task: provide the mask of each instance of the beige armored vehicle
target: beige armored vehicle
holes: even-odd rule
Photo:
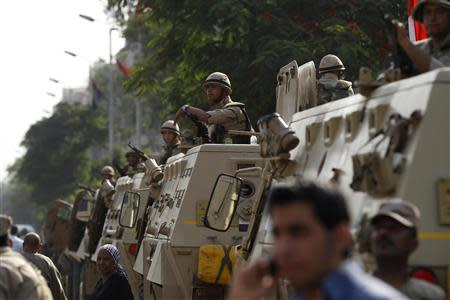
[[[292,181],[298,179],[312,180],[337,186],[347,197],[355,233],[360,229],[360,223],[375,212],[381,200],[387,200],[398,197],[416,204],[421,210],[421,221],[419,234],[420,246],[410,261],[411,268],[422,267],[427,271],[436,275],[438,283],[448,291],[450,275],[450,67],[384,85],[374,90],[367,98],[360,94],[312,108],[316,96],[307,81],[315,76],[314,65],[308,64],[298,67],[295,61],[279,70],[277,91],[277,111],[289,125],[290,133],[278,115],[267,116],[258,121],[261,132],[261,153],[265,161],[265,166],[258,176],[263,179],[255,192],[259,196],[274,181]],[[264,208],[265,197],[260,197],[254,202],[249,232],[242,246],[244,259],[270,255],[273,243],[270,231],[270,218]],[[279,144],[284,138],[292,140],[292,133],[298,138],[298,145],[289,151],[280,151]],[[233,210],[222,211],[221,218],[227,222],[212,225],[217,230],[224,230],[233,216]],[[228,198],[224,206],[232,205],[234,199]],[[279,298],[274,293],[273,298]],[[211,225],[208,215],[207,221]]]
[[[128,245],[126,240],[135,241],[135,237],[139,232],[139,227],[143,228],[143,239],[139,246],[139,250],[133,269],[142,278],[140,282],[131,281],[133,292],[137,290],[143,293],[145,299],[220,299],[224,297],[224,284],[229,279],[235,255],[235,245],[242,243],[242,239],[245,235],[250,217],[250,207],[255,194],[255,189],[260,180],[257,171],[261,169],[262,163],[257,145],[222,145],[206,144],[191,148],[186,154],[179,154],[170,158],[164,168],[164,178],[150,183],[144,178],[140,186],[128,184],[123,190],[122,197],[119,192],[120,180],[117,185],[117,199],[122,199],[120,206],[119,223],[135,228],[127,238],[124,232],[123,239],[124,245]],[[240,206],[219,205],[211,208],[218,217],[222,211],[237,210],[237,215],[230,223],[230,228],[223,232],[216,232],[204,227],[204,216],[211,192],[214,188],[214,198],[221,200],[232,196],[236,203],[240,199]],[[150,195],[152,205],[147,207],[146,214],[148,221],[146,227],[141,227],[144,222],[139,222],[147,196]],[[230,258],[229,262],[221,266],[222,257]],[[233,178],[221,173],[226,173],[239,176],[239,181]],[[219,218],[210,222],[224,222]],[[147,167],[147,173],[156,166]],[[236,193],[238,185],[241,193]],[[124,246],[122,254],[128,249]]]

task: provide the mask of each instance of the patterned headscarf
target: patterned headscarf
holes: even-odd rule
[[[111,244],[105,244],[99,248],[99,252],[102,250],[106,250],[111,256],[117,268],[117,271],[122,274],[127,278],[128,278],[123,268],[119,262],[120,260],[120,253],[116,246],[115,246]]]

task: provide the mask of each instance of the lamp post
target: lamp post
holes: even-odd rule
[[[111,27],[109,30],[109,62],[110,66],[109,75],[109,87],[108,110],[108,153],[111,162],[113,158],[114,134],[113,122],[114,118],[114,98],[113,75],[113,70],[112,63],[113,59],[112,50],[112,31],[119,30],[115,27]],[[90,22],[95,22],[95,19],[87,15],[79,14],[79,18],[80,17]]]

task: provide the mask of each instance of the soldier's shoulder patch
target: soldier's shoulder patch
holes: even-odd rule
[[[237,107],[241,107],[239,108],[245,107],[245,104],[238,102],[229,102],[231,103],[227,103],[224,107],[224,108]]]
[[[350,81],[340,80],[339,80],[336,87],[342,89],[347,89],[351,87],[352,87],[352,83]]]

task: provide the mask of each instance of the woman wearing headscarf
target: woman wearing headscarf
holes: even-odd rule
[[[97,257],[96,266],[101,278],[97,283],[90,299],[93,300],[133,300],[134,298],[126,275],[122,267],[119,263],[120,254],[117,248],[111,244],[107,244],[100,247]]]

